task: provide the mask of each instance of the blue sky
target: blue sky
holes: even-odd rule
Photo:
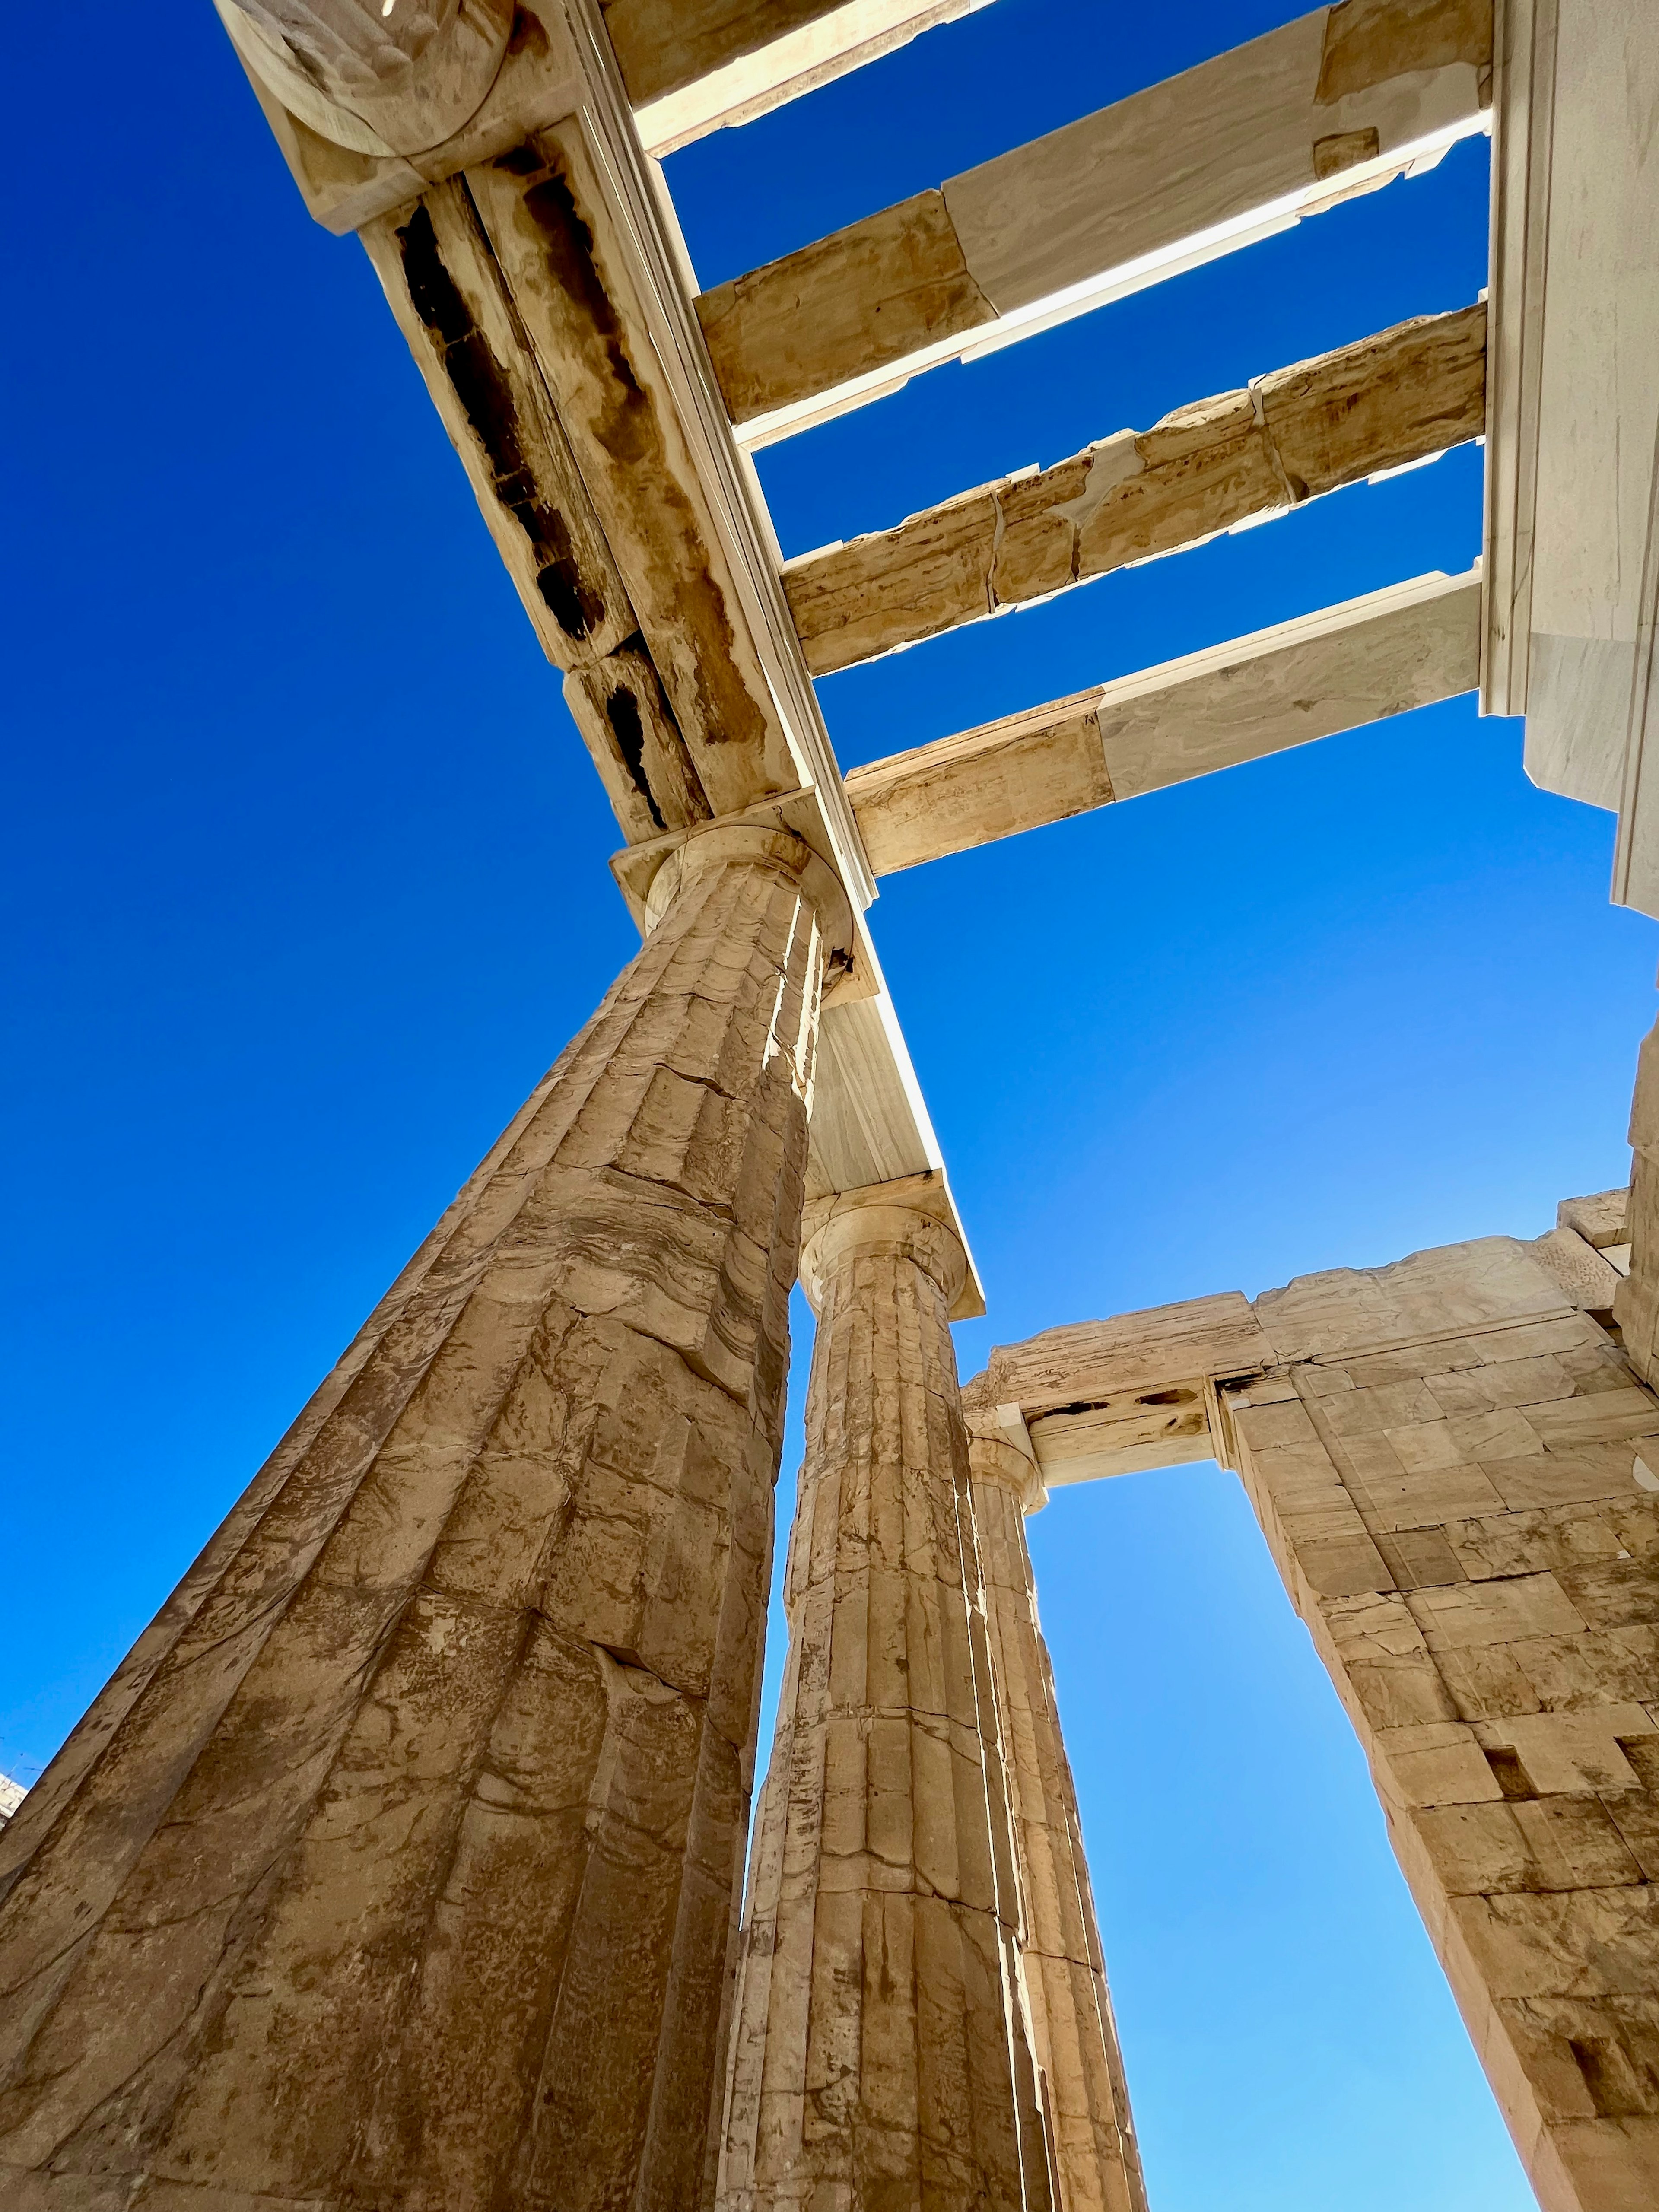
[[[6,1156],[10,1164],[0,1768],[31,1779],[531,1084],[595,1003],[636,941],[605,868],[616,827],[363,257],[309,224],[208,7],[24,13],[11,281],[17,335],[6,350],[8,763]],[[962,1370],[1037,1328],[1501,1231],[1538,1234],[1561,1195],[1620,1182],[1634,1051],[1653,1014],[1654,927],[1607,903],[1611,819],[1529,787],[1519,731],[1459,702],[890,880],[872,919],[990,1295],[990,1316],[957,1332]],[[1531,2201],[1391,1858],[1358,1751],[1231,1476],[1190,1468],[1060,1494],[1031,1527],[1156,2212],[1518,2212]],[[1485,280],[1485,143],[1419,179],[767,453],[761,467],[786,551],[890,522],[921,504],[1405,317],[1468,302]],[[1073,0],[1002,1],[762,123],[674,156],[669,171],[700,276],[713,283],[1285,19],[1272,5],[1121,11]],[[825,714],[849,765],[1429,568],[1462,569],[1480,549],[1480,455],[1473,453],[827,682]],[[798,1305],[798,1387],[780,1498],[792,1497],[810,1319]]]

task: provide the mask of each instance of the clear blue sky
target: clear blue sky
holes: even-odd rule
[[[362,255],[309,224],[205,0],[180,9],[25,10],[18,21],[7,422],[8,1039],[4,1607],[0,1607],[0,1768],[31,1779],[502,1123],[630,954],[635,939],[605,869],[616,828]],[[1491,1231],[1541,1231],[1560,1195],[1620,1182],[1635,1048],[1653,1017],[1654,927],[1607,905],[1610,818],[1534,791],[1522,775],[1520,731],[1455,703],[892,880],[872,921],[990,1294],[990,1317],[957,1332],[964,1374],[998,1341],[1061,1322],[1359,1262]],[[1519,2212],[1531,2202],[1386,1846],[1361,1760],[1231,1476],[1194,1468],[1064,1493],[1031,1525],[1156,2212]],[[763,471],[786,550],[818,544],[1414,313],[1467,303],[1485,280],[1485,142],[1435,173],[769,453]],[[701,277],[711,283],[1284,20],[1273,4],[1126,10],[1079,0],[1003,1],[764,122],[675,156],[670,172]],[[840,756],[850,764],[1429,568],[1462,569],[1480,549],[1480,455],[1474,453],[830,681],[822,696]],[[797,1401],[780,1497],[792,1496],[808,1318],[799,1311]]]

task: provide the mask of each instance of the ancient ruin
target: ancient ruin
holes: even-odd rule
[[[1146,2192],[1023,1521],[1066,1484],[1212,1456],[1237,1473],[1369,1758],[1398,1856],[1546,2212],[1652,2212],[1659,2186],[1659,1044],[1641,1060],[1630,1189],[1564,1200],[1558,1227],[1047,1332],[959,1385],[950,1325],[986,1304],[867,924],[878,877],[1448,697],[1524,718],[1534,781],[1618,815],[1614,899],[1659,916],[1659,786],[1642,780],[1659,720],[1659,12],[1638,0],[1342,0],[699,296],[659,157],[857,67],[981,0],[216,0],[219,14],[310,214],[367,250],[613,807],[640,951],[463,1189],[36,1787],[0,1800],[0,2208],[45,2212],[1146,2212]],[[1493,146],[1490,290],[800,560],[781,560],[750,454],[978,348],[1047,328],[1423,168],[1474,133]],[[813,678],[1483,439],[1486,550],[1468,575],[1429,574],[842,775]],[[799,1509],[787,1536],[788,1673],[750,1839],[757,1704],[793,1285],[817,1317]]]

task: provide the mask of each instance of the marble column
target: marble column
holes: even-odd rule
[[[1051,2203],[1048,2156],[1018,1972],[1012,1850],[971,1517],[965,1432],[947,1315],[966,1265],[935,1177],[917,1176],[809,1207],[801,1277],[817,1317],[803,1466],[786,1583],[791,1640],[775,1746],[757,1826],[741,1959],[719,2202],[724,2212],[1045,2212]]]
[[[1039,1625],[1024,1517],[1047,1502],[1039,1469],[999,1431],[994,1413],[972,1407],[969,1418],[973,1503],[985,1589],[991,1656],[1015,1840],[1022,1911],[1021,1954],[1032,2021],[1033,2041],[1054,2150],[1059,2212],[1146,2212],[1146,2202],[1080,1832],[1073,1780],[1063,1743],[1048,1655]]]
[[[0,2201],[12,2212],[507,2212],[517,2207],[686,2211],[712,2193],[729,1978],[748,1804],[817,1010],[836,886],[802,844],[782,831],[714,824],[665,862],[651,890],[655,925],[630,967],[502,1136],[0,1840]]]

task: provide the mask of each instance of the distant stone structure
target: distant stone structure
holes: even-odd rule
[[[0,1773],[0,1831],[3,1829],[21,1806],[27,1793],[23,1786]]]
[[[1659,1401],[1621,1349],[1612,1315],[1626,1287],[1627,1192],[1564,1201],[1555,1231],[1528,1244],[1501,1237],[1423,1252],[1387,1267],[1328,1271],[1249,1301],[1234,1293],[1056,1330],[997,1352],[964,1393],[977,1420],[999,1432],[1042,1488],[1211,1456],[1239,1472],[1283,1579],[1365,1747],[1394,1844],[1522,2155],[1545,2203],[1628,2207],[1659,2199]]]
[[[0,2207],[52,2212],[1144,2212],[1146,2193],[1022,1520],[1053,1485],[1213,1454],[1237,1469],[1370,1757],[1398,1849],[1547,2212],[1650,2212],[1659,2200],[1658,1658],[1659,1075],[1644,1060],[1632,1194],[1569,1203],[1557,1228],[1060,1332],[1000,1352],[963,1394],[948,1324],[986,1305],[866,919],[878,876],[1463,693],[1527,720],[1527,767],[1543,786],[1618,812],[1614,896],[1659,915],[1659,781],[1643,775],[1659,686],[1659,9],[1637,0],[1341,0],[706,293],[698,292],[656,156],[823,83],[981,0],[216,0],[305,205],[367,251],[617,817],[614,875],[643,940],[0,1836]],[[1341,345],[841,544],[783,561],[750,454],[948,362],[1016,340],[1426,168],[1476,133],[1493,140],[1491,284],[1476,298]],[[1480,441],[1486,443],[1483,556],[842,774],[813,679]],[[743,1898],[792,1287],[799,1273],[818,1324],[787,1586],[792,1652]]]

